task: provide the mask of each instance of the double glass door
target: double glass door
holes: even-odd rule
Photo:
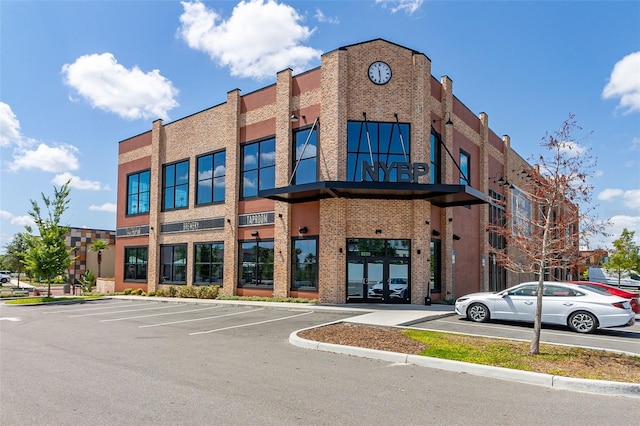
[[[347,267],[347,302],[356,303],[410,303],[410,257],[409,240],[357,239],[350,239],[347,243],[348,248]]]

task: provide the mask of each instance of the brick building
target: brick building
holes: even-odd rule
[[[446,76],[438,80],[431,75],[431,60],[424,54],[381,39],[338,48],[321,56],[321,66],[294,76],[289,68],[278,73],[276,83],[242,96],[237,89],[228,92],[226,102],[167,124],[155,120],[150,131],[119,142],[115,289],[142,288],[148,292],[163,286],[220,284],[222,294],[305,297],[328,303],[378,302],[423,304],[426,297],[448,300],[473,291],[501,289],[517,282],[493,261],[488,246],[502,244],[485,229],[488,222],[499,220],[504,207],[490,201],[518,197],[519,172],[529,165],[511,149],[509,136],[499,137],[489,128],[488,114],[471,112],[453,93],[453,81]],[[532,208],[515,203],[516,208]]]

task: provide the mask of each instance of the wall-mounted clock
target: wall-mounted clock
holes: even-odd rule
[[[371,81],[376,84],[381,85],[386,84],[390,80],[392,73],[390,66],[386,63],[381,61],[377,61],[372,63],[369,67],[368,71],[368,75]]]

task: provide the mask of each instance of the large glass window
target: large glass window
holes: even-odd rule
[[[187,244],[181,244],[179,245],[165,245],[161,246],[161,265],[162,271],[161,282],[165,283],[186,284]]]
[[[257,196],[259,190],[271,189],[275,187],[275,138],[271,138],[262,141],[243,145],[242,150],[242,197],[244,198]]]
[[[461,149],[459,157],[460,174],[460,178],[459,184],[470,185],[470,155]]]
[[[513,217],[511,225],[514,233],[527,237],[531,236],[532,212],[532,205],[531,201],[524,192],[512,185],[512,211]]]
[[[379,163],[388,167],[393,163],[404,162],[410,162],[410,124],[403,123],[363,122],[351,121],[347,123],[347,181],[353,181],[372,180],[370,176],[363,172],[363,161],[371,167]],[[389,176],[385,175],[384,167],[377,168],[379,181],[397,181],[398,176],[395,168],[389,170]]]
[[[489,233],[489,244],[493,249],[489,254],[489,260],[488,264],[489,272],[489,291],[499,291],[506,288],[506,271],[504,267],[497,263],[496,258],[496,252],[504,251],[506,247],[506,242],[505,237],[501,235],[492,228]],[[492,190],[488,190],[491,201],[489,205],[489,223],[495,227],[505,227],[505,222],[504,207],[505,199],[504,195]]]
[[[318,264],[317,260],[318,244],[317,238],[306,238],[304,239],[294,239],[292,246],[292,279],[291,288],[294,290],[305,290],[318,291]]]
[[[223,286],[224,243],[219,243],[200,243],[194,245],[194,266],[195,270],[194,275],[194,284],[199,285],[209,285],[213,284]]]
[[[226,164],[226,159],[225,150],[215,153],[202,156],[197,159],[197,177],[196,200],[196,204],[199,205],[225,201],[225,186]]]
[[[441,183],[441,175],[440,171],[441,157],[441,136],[433,131],[430,135],[430,162],[429,183],[433,184],[437,184]]]
[[[163,166],[163,210],[168,210],[188,207],[189,172],[189,160],[181,162]]]
[[[432,239],[430,243],[430,292],[435,293],[442,293],[442,256],[441,241],[436,239]]]
[[[147,281],[148,247],[144,246],[145,247],[125,247],[124,254],[124,281]]]
[[[273,288],[273,273],[274,251],[274,244],[273,240],[262,240],[260,241],[246,241],[241,243],[239,259],[241,263],[240,267],[241,273],[239,279],[239,287],[250,287]]]
[[[294,144],[295,154],[293,184],[301,184],[313,182],[317,181],[317,128],[312,128],[294,132]]]
[[[150,171],[145,171],[132,174],[127,177],[127,215],[145,214],[149,212],[150,186]]]

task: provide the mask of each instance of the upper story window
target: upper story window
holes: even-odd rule
[[[437,184],[441,183],[441,136],[433,131],[430,135],[430,159],[429,182],[431,184]]]
[[[188,207],[189,177],[189,160],[163,166],[163,210],[168,210]]]
[[[459,157],[460,175],[460,179],[459,184],[470,185],[470,155],[461,149]]]
[[[127,176],[127,215],[145,214],[149,212],[150,186],[150,171],[146,171],[135,173]]]
[[[221,151],[216,153],[200,156],[197,160],[197,177],[196,200],[196,205],[201,205],[225,201],[226,151]]]
[[[308,129],[295,131],[293,135],[293,140],[295,152],[295,157],[292,184],[303,184],[317,181],[317,129],[315,126]]]
[[[533,216],[532,205],[531,201],[524,192],[516,187],[512,187],[512,195],[511,199],[512,211],[512,221],[511,225],[514,233],[527,237],[531,235],[532,230],[531,229]]]
[[[241,183],[242,189],[241,193],[243,198],[252,197],[257,196],[259,190],[271,189],[275,187],[275,138],[270,138],[263,141],[242,145],[242,179]]]
[[[394,123],[349,121],[347,125],[347,181],[353,181],[372,180],[363,166],[364,162],[370,167],[380,164],[386,167],[373,168],[379,172],[378,178],[381,181],[397,181],[398,177],[397,169],[388,167],[395,163],[410,162],[410,125],[406,123]],[[388,172],[383,169],[388,168]]]

